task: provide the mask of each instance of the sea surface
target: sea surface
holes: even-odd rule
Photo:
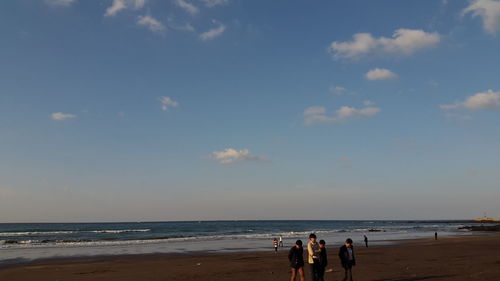
[[[287,250],[298,239],[305,241],[310,233],[316,233],[319,239],[323,239],[332,247],[336,247],[347,238],[352,238],[357,245],[363,244],[363,235],[367,235],[371,244],[390,243],[394,240],[409,239],[426,237],[433,238],[434,232],[438,232],[440,236],[467,235],[471,233],[458,227],[475,224],[470,221],[333,221],[212,221],[178,222],[138,222],[116,223],[0,223],[0,263],[18,262],[46,258],[69,257],[101,255],[143,254],[152,253],[182,253],[248,251],[273,250],[273,239],[282,236]]]

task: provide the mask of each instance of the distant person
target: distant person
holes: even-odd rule
[[[288,258],[290,262],[291,272],[291,281],[295,281],[298,273],[300,281],[305,281],[303,267],[304,267],[303,250],[303,244],[301,240],[297,240],[295,244],[290,250],[288,254]]]
[[[279,239],[279,245],[280,247],[284,247],[283,240],[283,238],[280,234]]]
[[[438,234],[436,231],[434,235],[436,241],[437,239],[438,241]]]
[[[368,247],[368,239],[366,235],[364,235],[364,238],[365,246]]]
[[[324,276],[326,268],[328,264],[326,246],[325,248],[326,243],[324,240],[320,240],[319,243],[320,250],[319,257],[318,276],[318,281],[324,281]]]
[[[273,244],[274,245],[275,253],[279,252],[278,251],[278,241],[275,237],[274,239]]]
[[[316,242],[317,236],[313,233],[312,232],[309,236],[309,242],[307,246],[308,252],[308,261],[310,274],[311,278],[310,280],[313,281],[319,281],[318,276],[319,258],[320,250],[318,242]]]
[[[341,263],[341,264],[345,271],[345,275],[343,281],[352,281],[352,267],[356,265],[355,255],[354,254],[353,243],[352,239],[348,238],[345,243],[345,245],[341,246],[339,252],[339,256]]]

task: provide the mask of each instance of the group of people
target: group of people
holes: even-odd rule
[[[327,256],[326,243],[323,239],[317,242],[317,236],[313,233],[309,235],[309,241],[307,244],[307,262],[309,267],[310,281],[324,281],[324,276],[326,268],[328,264]],[[304,267],[305,265],[303,253],[303,244],[301,240],[297,240],[294,246],[290,250],[288,254],[288,258],[290,262],[291,272],[291,281],[295,281],[297,276],[299,277],[300,281],[305,281],[304,274]],[[344,281],[352,281],[352,268],[356,263],[353,246],[353,242],[350,238],[346,240],[344,245],[340,247],[338,255],[342,266],[345,272]]]

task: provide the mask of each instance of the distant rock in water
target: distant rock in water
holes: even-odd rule
[[[4,244],[18,244],[18,241],[16,240],[8,240],[4,241]]]
[[[466,226],[458,228],[460,229],[464,229],[472,231],[499,231],[500,233],[500,225],[494,225],[486,226],[480,225],[482,226]]]

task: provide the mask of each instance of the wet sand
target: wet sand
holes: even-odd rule
[[[57,281],[109,280],[132,281],[163,281],[172,280],[195,281],[227,280],[236,281],[256,280],[260,281],[275,280],[290,280],[287,256],[288,246],[277,254],[266,252],[227,254],[207,254],[174,256],[160,255],[146,255],[52,260],[33,262],[27,264],[7,265],[0,267],[0,281],[34,281],[38,280]],[[354,281],[416,281],[423,280],[454,281],[469,280],[496,281],[500,280],[500,235],[482,235],[476,236],[442,238],[436,241],[432,238],[408,241],[400,241],[398,245],[367,247],[356,245],[357,265],[354,269]],[[325,280],[342,280],[342,273],[338,262],[337,251],[339,245],[329,245],[329,268],[333,268],[333,272],[326,273]]]

